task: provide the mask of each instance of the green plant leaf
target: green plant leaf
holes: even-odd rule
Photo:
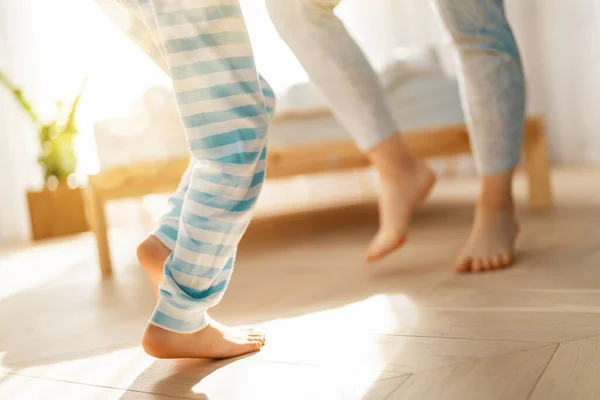
[[[84,91],[88,78],[85,79],[65,118],[66,110],[63,101],[55,102],[58,108],[56,118],[48,123],[42,123],[33,110],[30,104],[23,95],[20,89],[13,84],[8,77],[0,72],[0,81],[13,94],[17,101],[38,127],[38,137],[40,144],[41,150],[38,162],[44,171],[44,176],[46,181],[53,177],[57,178],[59,182],[66,182],[69,177],[75,172],[77,165],[77,158],[73,146],[75,137],[77,133],[76,120],[76,115],[80,101]]]
[[[39,125],[41,124],[41,120],[38,116],[34,111],[31,105],[27,100],[23,94],[21,89],[15,86],[13,83],[5,74],[0,71],[0,82],[12,93],[15,98],[17,102],[28,115],[34,124]]]
[[[68,134],[74,135],[77,133],[77,129],[75,125],[75,119],[77,110],[86,85],[89,77],[86,77],[83,82],[77,96],[73,102],[71,108],[65,127],[63,131]]]

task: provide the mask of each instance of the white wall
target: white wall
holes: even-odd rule
[[[531,111],[540,111],[546,116],[552,154],[555,162],[564,163],[589,163],[600,164],[600,19],[598,0],[510,0],[508,4],[509,13],[522,49],[527,73]]]

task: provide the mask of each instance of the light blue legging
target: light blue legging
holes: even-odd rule
[[[453,41],[456,50],[462,101],[478,171],[483,174],[503,173],[512,170],[519,161],[525,114],[525,98],[524,79],[519,52],[505,14],[503,0],[432,0],[435,9]],[[331,103],[333,112],[363,150],[368,150],[399,130],[393,119],[373,69],[340,20],[334,15],[334,10],[341,0],[266,0],[270,15],[279,33],[297,57],[311,78]]]
[[[203,329],[210,321],[205,311],[220,301],[228,285],[232,272],[238,244],[248,224],[265,176],[266,160],[266,136],[274,105],[274,94],[266,82],[257,73],[250,43],[238,0],[118,0],[139,17],[147,30],[135,41],[150,54],[156,54],[158,64],[166,67],[172,80],[179,111],[191,154],[191,162],[176,193],[168,200],[172,209],[163,217],[155,235],[173,251],[164,266],[164,282],[159,289],[159,299],[150,322],[165,329],[182,333],[190,333]],[[148,51],[150,39],[154,44],[153,50]]]

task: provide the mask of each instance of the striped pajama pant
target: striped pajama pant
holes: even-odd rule
[[[130,27],[126,33],[169,74],[172,80],[175,96],[191,154],[190,164],[176,192],[169,200],[170,209],[162,218],[154,235],[172,251],[164,266],[164,282],[159,289],[159,299],[149,323],[174,332],[191,333],[204,328],[210,323],[206,311],[219,302],[227,288],[233,269],[238,244],[247,227],[265,177],[267,146],[266,137],[274,105],[274,93],[267,83],[257,72],[249,39],[238,0],[118,0],[136,15],[141,30],[132,35]]]

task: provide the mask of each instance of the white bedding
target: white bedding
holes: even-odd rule
[[[461,108],[457,82],[440,74],[417,75],[394,87],[387,95],[395,118],[402,130],[409,130],[462,123],[464,118]],[[331,140],[349,138],[344,129],[330,113],[306,118],[291,118],[285,119],[271,128],[269,143],[271,147],[276,147],[305,144],[321,140]]]
[[[385,68],[378,73],[396,119],[403,130],[408,130],[460,123],[464,120],[460,105],[457,82],[442,73],[435,50],[428,48],[403,48],[394,54]],[[184,156],[188,150],[172,96],[167,88],[152,88],[132,106],[129,115],[96,124],[96,140],[101,167],[127,165],[140,161],[149,161]],[[309,84],[302,84],[292,88],[278,100],[278,113],[297,116],[292,118],[283,118],[273,125],[269,135],[270,148],[312,143],[320,141],[348,138],[344,129],[329,112],[326,100]]]

